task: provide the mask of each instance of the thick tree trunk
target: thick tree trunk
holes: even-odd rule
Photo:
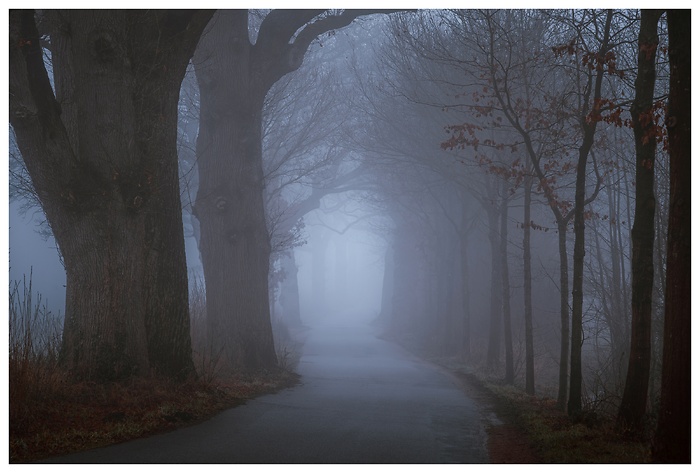
[[[345,10],[337,15],[330,14],[317,19],[325,10],[297,10],[271,10],[260,24],[254,45],[250,40],[248,10],[219,10],[198,45],[195,61],[200,92],[200,132],[197,142],[197,151],[200,182],[194,212],[201,225],[201,248],[207,293],[207,309],[209,329],[214,350],[225,350],[229,369],[237,371],[255,371],[273,368],[277,364],[272,341],[268,292],[268,278],[271,241],[266,224],[264,207],[262,153],[262,114],[265,95],[283,75],[298,69],[311,42],[325,32],[346,26],[359,16],[374,13],[369,10]]]
[[[651,354],[651,332],[652,294],[654,282],[654,264],[653,260],[655,223],[654,166],[656,147],[656,135],[652,119],[656,70],[656,53],[658,45],[658,23],[662,10],[642,10],[638,44],[638,73],[635,85],[636,94],[631,110],[636,152],[636,193],[634,223],[632,230],[632,320],[629,359],[625,387],[617,418],[618,428],[641,433],[647,408]]]
[[[666,125],[668,130],[671,186],[668,237],[664,334],[663,367],[659,418],[651,455],[655,462],[672,463],[690,463],[691,459],[691,236],[691,53],[691,10],[668,10],[667,15],[669,39],[670,85]]]
[[[12,12],[11,29],[11,120],[20,148],[63,256],[67,277],[66,314],[61,360],[74,375],[83,379],[110,380],[153,372],[174,378],[193,374],[189,329],[187,279],[177,166],[176,138],[179,85],[198,38],[211,13],[183,12],[138,12],[93,10],[43,12],[51,30],[53,71],[58,102],[54,97],[44,68],[32,12]]]
[[[262,110],[265,90],[251,83],[254,79],[247,57],[252,47],[248,40],[247,11],[236,10],[218,13],[201,39],[195,57],[200,94],[200,130],[197,142],[199,185],[194,213],[200,223],[200,248],[206,285],[207,321],[209,343],[212,351],[223,355],[223,370],[229,374],[274,369],[277,365],[271,326],[268,293],[268,278],[270,254],[270,239],[267,231],[263,198],[262,144],[261,140]]]

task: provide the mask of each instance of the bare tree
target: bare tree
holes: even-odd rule
[[[632,232],[632,309],[631,346],[625,387],[618,415],[618,426],[637,432],[642,430],[647,407],[651,353],[652,292],[654,283],[654,264],[653,260],[655,225],[654,166],[658,127],[653,119],[654,93],[656,78],[656,53],[659,41],[658,32],[658,23],[663,11],[659,10],[642,10],[639,34],[638,73],[635,86],[636,94],[631,110],[635,138],[636,160],[636,191],[634,221]]]

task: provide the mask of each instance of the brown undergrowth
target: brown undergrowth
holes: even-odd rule
[[[616,430],[614,419],[587,413],[574,420],[558,408],[555,400],[528,395],[518,388],[456,369],[454,374],[479,393],[477,400],[483,402],[494,411],[502,422],[489,427],[489,448],[492,463],[621,464],[650,463],[650,445],[648,441],[628,438]]]
[[[289,369],[245,378],[228,378],[223,380],[209,369],[214,363],[208,361],[208,353],[195,343],[195,358],[202,363],[197,368],[199,378],[182,383],[155,378],[141,378],[115,383],[74,382],[61,368],[58,362],[63,317],[53,315],[32,291],[31,275],[28,282],[14,283],[10,286],[9,314],[9,463],[26,463],[134,439],[201,422],[221,411],[235,406],[257,396],[295,385],[299,377]],[[200,339],[201,322],[195,318],[193,325],[193,339]],[[191,313],[202,317],[201,301],[195,300]]]
[[[557,406],[556,401],[547,397],[529,396],[522,388],[508,385],[490,371],[482,371],[459,360],[438,356],[411,342],[400,337],[385,335],[384,338],[393,340],[421,358],[442,367],[459,379],[464,390],[485,412],[495,414],[497,419],[485,414],[487,426],[489,455],[491,463],[550,464],[626,464],[649,463],[651,447],[649,440],[630,438],[618,431],[615,426],[615,419],[598,412],[585,412],[575,420],[570,417]]]
[[[176,383],[155,379],[134,379],[127,382],[103,384],[87,383],[63,383],[40,395],[10,400],[10,463],[29,462],[130,440],[174,429],[203,421],[223,410],[243,403],[248,399],[294,385],[298,377],[288,372],[281,372],[275,375],[263,376],[247,380],[232,380],[226,383],[216,384],[197,382]]]

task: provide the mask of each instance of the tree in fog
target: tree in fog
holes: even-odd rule
[[[385,269],[394,275],[386,278],[394,297],[385,297],[385,301],[391,300],[394,318],[389,321],[394,332],[411,333],[442,354],[455,353],[468,358],[471,353],[471,334],[472,314],[470,293],[474,291],[469,283],[470,253],[479,204],[488,206],[488,198],[479,199],[485,190],[484,181],[470,175],[467,167],[438,147],[444,134],[445,115],[439,107],[431,106],[436,97],[444,94],[438,81],[434,80],[440,73],[413,48],[407,33],[433,11],[395,20],[375,66],[356,65],[360,91],[357,96],[364,129],[360,143],[374,174],[378,174],[380,201],[391,208],[390,214],[395,226]],[[492,305],[497,314],[491,320],[499,320],[501,307],[501,293],[495,293]],[[417,307],[424,307],[426,312],[422,315],[413,315]],[[459,258],[454,257],[453,250],[459,246]],[[411,247],[422,250],[410,256]],[[496,242],[494,256],[500,256]],[[497,271],[501,270],[499,263],[492,266]],[[398,209],[394,201],[402,202]],[[502,333],[499,327],[497,341]]]
[[[363,168],[353,161],[351,151],[347,146],[347,136],[353,133],[354,125],[347,98],[350,93],[347,75],[343,69],[343,56],[347,41],[337,40],[338,36],[333,35],[320,41],[307,55],[305,62],[295,74],[289,74],[276,83],[266,96],[263,120],[263,165],[265,184],[265,209],[272,246],[271,265],[279,264],[279,288],[271,286],[270,291],[280,290],[279,302],[283,309],[280,316],[285,323],[299,326],[301,322],[294,247],[303,244],[304,217],[320,207],[324,196],[355,190],[361,183]]]
[[[691,270],[691,111],[690,80],[691,75],[690,34],[690,10],[667,10],[669,44],[670,75],[668,105],[665,121],[668,135],[671,170],[670,211],[668,227],[668,238],[664,330],[663,368],[659,417],[652,448],[652,457],[655,462],[691,463],[691,286],[690,282]]]
[[[462,106],[472,118],[469,122],[451,127],[452,137],[443,145],[452,148],[475,148],[493,147],[515,151],[523,148],[537,183],[537,190],[543,193],[556,221],[559,239],[561,336],[559,390],[559,404],[564,405],[566,394],[569,352],[568,255],[566,247],[568,225],[573,215],[571,207],[560,195],[566,188],[571,166],[566,160],[566,153],[562,152],[569,144],[567,128],[569,112],[557,94],[564,94],[555,66],[548,57],[548,43],[545,35],[550,27],[546,16],[536,12],[530,15],[520,12],[470,12],[461,12],[451,24],[455,35],[467,46],[466,57],[461,63],[454,59],[459,67],[471,66],[467,72],[474,82],[471,90],[472,102]],[[487,129],[493,129],[500,138],[495,140],[482,132]],[[504,133],[505,126],[511,128],[520,139]],[[526,167],[521,175],[525,177],[531,173]],[[524,222],[526,226],[533,228],[534,222]],[[486,160],[485,165],[491,165],[491,160]],[[485,158],[477,158],[481,163]]]
[[[580,397],[583,291],[583,230],[585,226],[584,208],[594,200],[600,190],[601,178],[594,160],[595,188],[586,196],[586,163],[594,145],[597,125],[601,120],[601,108],[607,103],[603,88],[605,78],[617,76],[609,30],[613,15],[610,11],[602,23],[597,12],[571,12],[570,17],[532,14],[529,21],[538,25],[526,31],[548,32],[549,36],[531,42],[531,47],[528,51],[515,47],[522,41],[516,41],[518,20],[499,11],[464,15],[466,21],[457,25],[471,25],[469,38],[480,38],[474,33],[479,27],[489,32],[483,41],[474,40],[473,77],[484,85],[485,97],[478,105],[467,106],[476,117],[485,116],[491,119],[490,126],[500,128],[506,124],[520,135],[521,142],[512,144],[524,149],[543,193],[557,222],[560,255],[561,335],[559,405],[563,406],[567,396],[567,367],[570,348],[572,359],[570,412],[580,411]],[[450,146],[484,146],[485,142],[481,123],[469,122],[454,127]],[[569,321],[567,229],[573,218],[574,222],[574,257],[571,346],[568,342]],[[575,170],[576,189],[573,202],[562,197],[562,180]],[[595,44],[592,33],[584,29],[596,27],[601,44]],[[568,34],[576,38],[560,46]],[[578,160],[566,158],[569,154],[578,154]]]
[[[637,78],[635,84],[636,94],[631,108],[632,124],[634,130],[636,155],[636,187],[634,221],[632,232],[632,285],[631,304],[632,308],[631,343],[626,382],[618,416],[618,423],[621,427],[635,431],[641,431],[646,416],[651,359],[652,295],[654,280],[654,242],[655,226],[654,165],[659,128],[654,119],[656,72],[656,54],[659,41],[658,32],[658,22],[663,12],[659,10],[642,10],[639,29]]]
[[[219,11],[213,19],[199,44],[194,58],[201,98],[199,137],[197,141],[197,156],[199,183],[194,213],[200,224],[200,247],[206,284],[208,330],[213,351],[223,351],[230,369],[245,371],[273,368],[276,364],[270,322],[268,283],[271,242],[266,223],[264,204],[264,176],[262,160],[262,112],[266,94],[278,80],[301,65],[308,47],[319,35],[349,25],[355,18],[375,11],[345,10],[337,14],[323,10],[273,10],[262,19],[255,38],[251,38],[248,10]]]
[[[603,81],[606,73],[616,75],[614,47],[611,40],[611,27],[614,11],[608,10],[601,25],[598,12],[591,12],[591,20],[575,18],[576,25],[588,25],[589,21],[593,23],[590,33],[593,39],[591,46],[587,41],[582,41],[581,48],[583,70],[588,70],[581,75],[585,85],[582,91],[580,115],[581,136],[576,165],[576,180],[574,204],[574,241],[573,256],[571,362],[569,402],[567,407],[569,415],[578,415],[581,410],[582,386],[581,348],[583,343],[583,276],[585,247],[584,243],[585,227],[585,208],[597,194],[600,186],[600,179],[597,175],[596,188],[592,195],[586,197],[586,166],[592,151],[597,127],[600,120],[604,103]]]
[[[31,180],[58,245],[67,274],[65,323],[61,356],[63,363],[76,376],[88,379],[114,379],[153,372],[172,377],[187,376],[193,372],[189,334],[187,279],[178,183],[176,143],[178,91],[185,69],[211,12],[68,10],[42,12],[41,23],[50,42],[53,88],[45,68],[42,42],[33,11],[12,11],[10,17],[10,121]]]

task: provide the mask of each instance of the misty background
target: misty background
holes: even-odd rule
[[[381,15],[358,19],[348,27],[322,35],[312,42],[301,66],[275,83],[265,97],[262,125],[265,218],[271,245],[269,285],[271,319],[289,327],[308,326],[331,319],[375,323],[382,331],[423,351],[468,362],[523,385],[528,352],[537,374],[537,392],[555,397],[561,384],[562,333],[562,276],[571,284],[572,265],[562,270],[562,258],[571,263],[574,240],[573,220],[575,165],[587,112],[583,104],[590,72],[566,52],[567,40],[581,38],[581,55],[598,47],[599,37],[586,28],[603,24],[603,12],[568,17],[551,12],[509,10],[498,12],[430,10],[415,14]],[[634,208],[634,141],[631,128],[619,127],[613,118],[599,122],[584,186],[588,195],[582,305],[584,401],[612,412],[621,398],[629,355],[631,271],[631,230]],[[32,273],[33,287],[53,313],[64,312],[66,275],[40,209],[33,204],[14,142],[10,138],[9,275],[11,283]],[[189,282],[203,281],[200,226],[196,208],[200,186],[198,140],[205,120],[200,123],[201,83],[210,87],[208,55],[194,56],[181,87],[178,130],[180,186]],[[635,12],[617,12],[612,26],[618,53],[603,86],[605,97],[622,101],[634,95],[634,80],[616,70],[633,71],[636,58]],[[667,155],[660,151],[657,162],[656,274],[663,274],[666,224],[669,209]],[[663,278],[655,277],[653,291],[652,399],[659,393]],[[266,12],[257,10],[248,20],[253,42]],[[543,175],[535,175],[525,144],[532,143]],[[209,197],[224,209],[230,202],[212,193]],[[665,64],[660,64],[660,82],[667,80]],[[571,285],[563,297],[567,313]],[[224,120],[214,113],[207,120]]]

